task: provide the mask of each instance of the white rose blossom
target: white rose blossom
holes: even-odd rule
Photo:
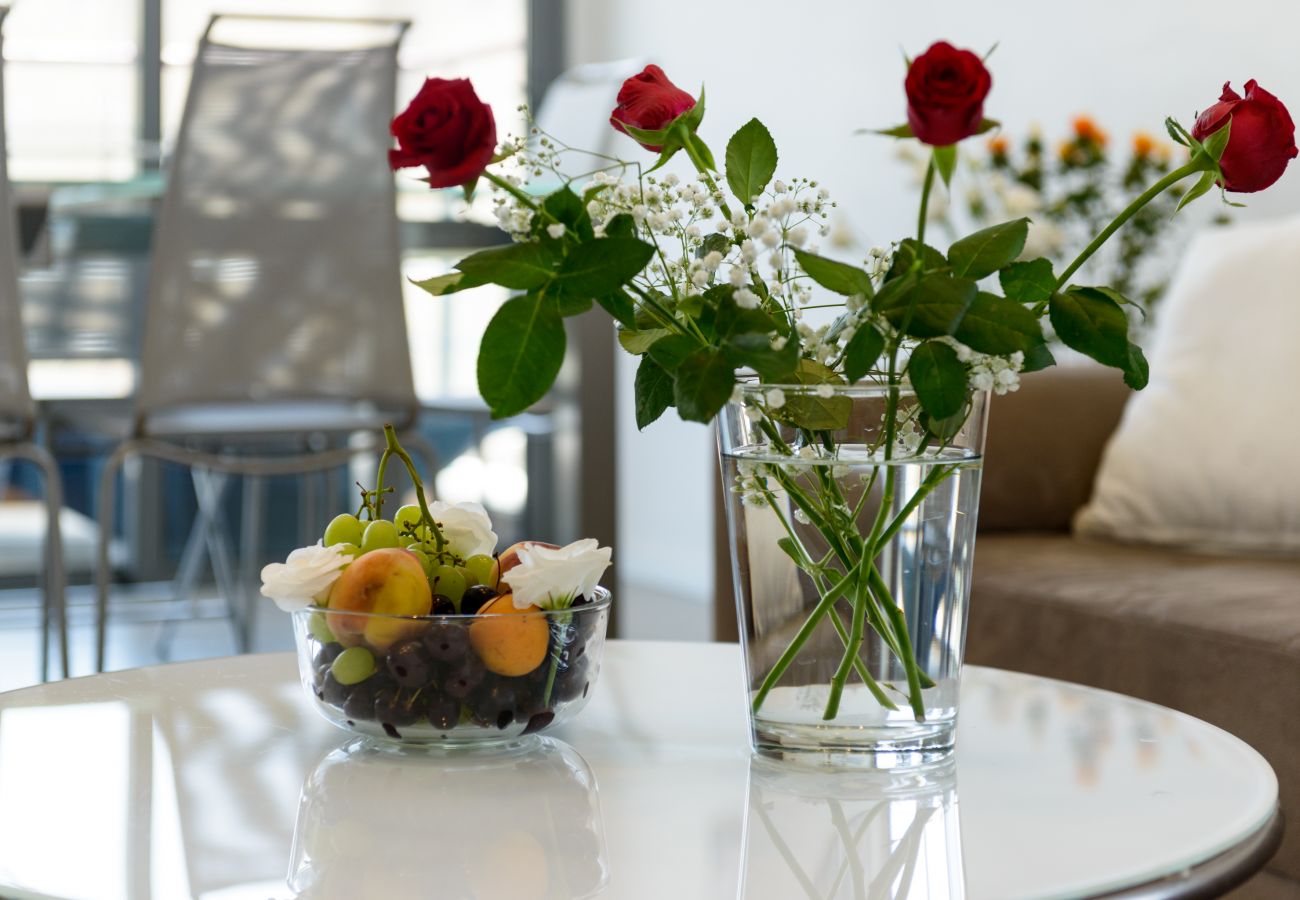
[[[561,548],[552,548],[528,543],[518,551],[519,563],[506,573],[516,609],[525,609],[533,605],[546,609],[561,609],[569,607],[578,595],[590,595],[611,562],[612,548],[599,548],[597,539],[580,540]]]
[[[275,602],[280,609],[289,612],[304,608],[319,600],[323,600],[344,567],[353,561],[353,557],[338,546],[325,547],[321,541],[314,545],[293,550],[288,556],[285,563],[271,563],[263,568],[261,574],[261,593]]]
[[[449,549],[460,556],[491,555],[496,548],[498,536],[492,529],[491,519],[482,505],[472,502],[450,504],[443,501],[435,501],[430,506],[430,512],[447,542]]]

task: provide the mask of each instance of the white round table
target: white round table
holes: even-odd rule
[[[291,654],[249,656],[124,671],[0,694],[0,897],[261,900],[298,896],[334,900],[612,898],[925,898],[1172,897],[1234,884],[1261,866],[1280,838],[1275,774],[1252,748],[1215,727],[1158,706],[1061,682],[973,667],[965,671],[956,763],[905,776],[874,772],[829,773],[750,759],[736,645],[611,642],[591,704],[570,727],[515,751],[401,756],[360,746],[318,716],[303,694]]]

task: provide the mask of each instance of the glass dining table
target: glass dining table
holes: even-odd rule
[[[1261,868],[1280,840],[1276,778],[1266,762],[1243,742],[1208,724],[1147,702],[1057,681],[968,666],[955,758],[923,769],[830,771],[750,756],[737,645],[611,641],[588,708],[554,734],[478,751],[412,750],[362,742],[321,719],[302,690],[292,654],[246,656],[123,671],[0,694],[0,895],[10,898],[266,900],[270,898],[544,900],[737,897],[746,900],[909,898],[991,900],[1060,897],[1182,897],[1218,895]]]

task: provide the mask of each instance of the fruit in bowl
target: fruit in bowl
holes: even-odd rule
[[[380,461],[376,489],[363,492],[360,512],[333,517],[318,544],[293,551],[285,562],[264,567],[262,593],[292,614],[302,682],[324,716],[341,727],[378,738],[413,743],[461,744],[503,740],[543,730],[570,718],[584,703],[597,676],[611,598],[597,583],[610,563],[611,551],[590,538],[562,547],[543,542],[520,542],[495,555],[497,537],[487,513],[479,504],[427,502],[419,475],[390,428],[384,429],[388,445]],[[385,519],[383,472],[394,455],[408,467],[418,500]]]

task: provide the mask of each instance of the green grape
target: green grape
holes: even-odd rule
[[[344,513],[334,517],[324,531],[323,542],[325,546],[332,546],[336,544],[345,543],[358,545],[362,542],[363,526],[356,516]]]
[[[362,551],[360,547],[356,543],[346,542],[333,545],[335,549],[353,557],[360,555]]]
[[[371,522],[367,525],[361,541],[361,548],[363,552],[369,552],[377,549],[397,547],[399,543],[397,529],[395,525],[389,521],[380,519]]]
[[[423,515],[421,509],[418,505],[409,504],[400,508],[394,516],[394,522],[400,532],[414,531],[416,535],[416,541],[424,539],[427,535],[427,529],[423,523]]]
[[[399,536],[399,546],[403,548],[411,548],[416,543],[416,539],[409,535],[403,534]]]
[[[329,644],[337,640],[328,625],[324,614],[319,612],[312,615],[309,620],[309,631],[315,638],[323,644]]]
[[[343,685],[353,685],[365,680],[375,673],[376,667],[374,655],[366,648],[357,646],[346,649],[339,654],[332,664],[331,671],[337,681]]]
[[[464,568],[472,577],[477,584],[487,585],[491,586],[492,574],[495,563],[493,557],[483,554],[478,554],[467,558],[464,563]]]
[[[435,594],[440,594],[447,597],[459,608],[460,601],[468,585],[467,581],[461,570],[448,565],[437,565],[434,570],[430,580]]]
[[[407,548],[419,561],[427,579],[432,579],[433,573],[435,567],[433,561],[426,552],[418,548],[422,545],[415,545]]]

